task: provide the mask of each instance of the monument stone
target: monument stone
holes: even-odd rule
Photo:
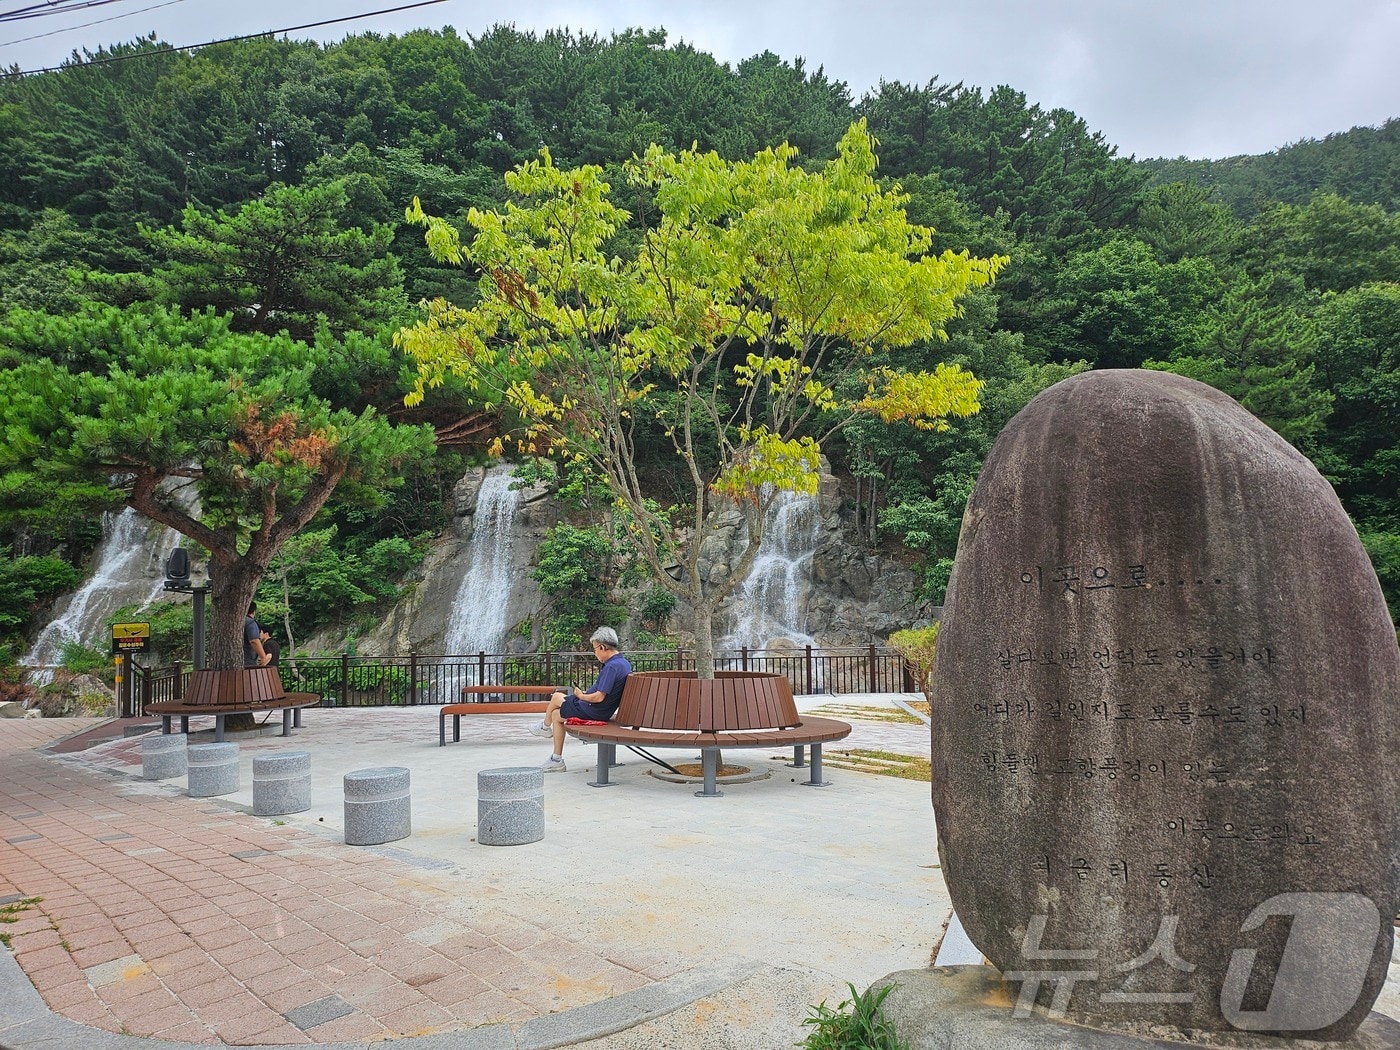
[[[932,789],[942,867],[955,908],[974,944],[1009,982],[1017,1008],[1125,1033],[1267,1033],[1305,1039],[1345,1039],[1364,1021],[1388,970],[1400,897],[1396,634],[1368,557],[1330,485],[1307,459],[1227,396],[1191,379],[1139,370],[1102,370],[1071,377],[1040,394],[998,436],[968,504],[938,643],[934,677]]]

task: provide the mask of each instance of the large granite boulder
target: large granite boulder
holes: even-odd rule
[[[1375,574],[1333,490],[1306,459],[1227,396],[1194,381],[1162,373],[1109,369],[1073,377],[1042,393],[998,436],[967,508],[936,655],[933,739],[933,797],[942,865],[954,904],[977,948],[1042,1007],[1080,1023],[1144,1031],[1255,1031],[1334,1040],[1355,1030],[1380,990],[1391,953],[1400,886],[1396,734],[1400,652]]]

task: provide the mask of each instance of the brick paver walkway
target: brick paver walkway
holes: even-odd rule
[[[489,875],[473,886],[460,877],[444,880],[379,851],[359,850],[200,799],[187,798],[37,750],[88,723],[45,719],[0,721],[0,906],[13,921],[0,926],[22,967],[52,1009],[70,1019],[112,1031],[202,1043],[287,1044],[377,1039],[519,1020],[582,1005],[665,979],[682,969],[678,960],[617,947],[604,954],[489,906]],[[108,745],[114,762],[132,759],[132,742]]]

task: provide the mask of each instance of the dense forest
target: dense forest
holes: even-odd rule
[[[909,219],[935,229],[934,249],[1009,258],[993,286],[970,292],[943,339],[900,350],[907,368],[958,363],[984,381],[981,412],[943,432],[859,422],[825,449],[845,491],[854,534],[913,564],[931,601],[942,596],[964,505],[990,443],[1007,420],[1044,387],[1088,367],[1146,367],[1184,373],[1227,392],[1307,455],[1339,490],[1396,610],[1400,586],[1400,120],[1285,146],[1266,156],[1209,161],[1127,159],[1072,111],[1043,108],[1011,87],[886,83],[861,98],[803,62],[763,52],[732,67],[656,31],[597,36],[498,28],[472,39],[447,31],[353,36],[333,45],[257,39],[177,53],[145,39],[48,73],[0,78],[0,490],[0,631],[12,661],[34,616],[75,580],[99,537],[99,511],[183,476],[197,457],[234,497],[204,502],[207,545],[256,562],[260,604],[303,636],[328,623],[372,615],[446,522],[452,482],[517,422],[450,382],[408,408],[415,371],[391,340],[429,298],[471,303],[478,274],[436,263],[404,211],[411,202],[460,224],[468,208],[500,207],[508,199],[502,175],[547,148],[558,167],[592,164],[621,192],[623,164],[653,144],[740,159],[785,141],[811,166],[831,160],[846,128],[862,117],[878,140],[879,176],[906,194]],[[579,512],[541,550],[541,584],[589,596],[573,617],[618,614],[605,584],[627,580],[628,566],[584,479],[562,472],[559,491]],[[240,532],[240,499],[275,510],[289,525],[260,548]],[[667,502],[677,465],[657,457],[642,466],[659,502]],[[635,218],[652,205],[641,188],[616,195]],[[312,479],[331,469],[339,483],[321,494]],[[582,624],[567,621],[549,632],[560,643]],[[664,601],[645,616],[661,631]]]

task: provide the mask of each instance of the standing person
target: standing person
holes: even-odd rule
[[[262,640],[263,633],[255,619],[256,606],[254,602],[250,602],[244,626],[244,640],[243,644],[244,668],[266,666],[270,663],[271,657],[264,648]]]
[[[590,639],[595,657],[602,666],[594,685],[586,692],[574,685],[567,696],[565,691],[553,692],[543,721],[528,728],[533,735],[553,738],[553,753],[540,767],[546,772],[565,772],[567,768],[562,755],[565,733],[565,719],[572,717],[594,721],[608,721],[618,709],[626,679],[632,669],[630,663],[619,651],[619,641],[616,633],[611,627],[603,626],[595,630]]]

